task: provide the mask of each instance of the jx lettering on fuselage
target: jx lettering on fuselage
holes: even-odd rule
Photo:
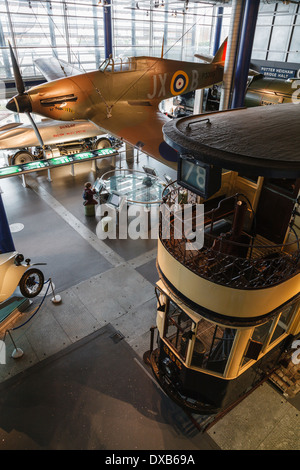
[[[189,85],[189,91],[192,91],[202,87],[202,85],[206,86],[206,84],[214,79],[215,75],[215,71],[211,70],[200,73],[197,69],[192,69],[190,78],[187,73],[182,70],[179,70],[174,73],[173,74],[170,81],[170,86],[167,86],[168,80],[168,73],[156,74],[152,76],[153,81],[153,85],[152,92],[147,94],[148,99],[152,99],[159,98],[163,99],[169,96],[175,96],[182,93],[187,92],[188,87]]]
[[[167,76],[168,75],[166,72],[163,74],[153,75],[153,92],[151,95],[150,93],[147,95],[148,99],[152,99],[156,97],[158,98],[166,95],[166,88],[165,88]],[[160,83],[160,89],[158,93],[158,90],[158,80]]]

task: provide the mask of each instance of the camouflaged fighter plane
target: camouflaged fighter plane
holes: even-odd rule
[[[10,50],[18,94],[7,103],[7,108],[13,112],[26,113],[30,119],[40,141],[42,141],[30,112],[56,120],[65,121],[88,120],[146,153],[150,156],[173,168],[177,167],[177,153],[163,141],[162,127],[170,118],[159,111],[158,104],[165,99],[222,82],[227,42],[227,38],[209,63],[186,62],[146,56],[128,58],[118,62],[111,58],[104,61],[98,70],[84,73],[67,64],[57,66],[56,59],[38,59],[36,63],[48,81],[26,91],[20,71],[11,46]]]

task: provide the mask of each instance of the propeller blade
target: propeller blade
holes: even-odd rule
[[[21,75],[20,69],[15,56],[10,42],[8,42],[9,44],[10,53],[16,85],[16,87],[19,95],[14,98],[7,104],[7,108],[17,112],[25,112],[29,119],[39,142],[44,151],[44,144],[40,133],[36,124],[29,111],[31,107],[30,101],[27,94],[25,92],[25,87],[23,79]],[[25,106],[19,106],[20,102],[25,100]]]
[[[44,144],[40,133],[38,129],[34,120],[29,112],[26,112],[26,114],[28,117],[31,123],[35,133],[37,137],[42,148],[44,149]]]
[[[19,94],[23,94],[25,92],[25,88],[24,84],[17,61],[15,56],[11,45],[9,41],[9,46],[11,59],[13,68],[14,76],[16,84],[16,87]]]

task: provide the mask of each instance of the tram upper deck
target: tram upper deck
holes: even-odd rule
[[[204,212],[204,226],[203,247],[197,250],[187,250],[188,240],[182,230],[183,236],[177,233],[181,228],[178,219],[182,217],[183,204],[179,209],[178,200],[182,195],[182,190],[178,188],[168,192],[161,215],[158,245],[158,255],[157,264],[159,272],[165,283],[174,290],[181,299],[201,314],[206,310],[217,320],[220,316],[231,318],[245,325],[255,319],[260,321],[299,294],[300,278],[300,253],[298,235],[288,227],[283,242],[279,244],[255,232],[255,214],[244,196],[240,194],[222,198],[215,208]],[[170,226],[168,238],[163,236],[163,226]],[[196,232],[196,212],[190,221]],[[169,213],[168,207],[177,207],[177,211]],[[193,194],[188,201],[192,204],[195,199]]]
[[[155,375],[167,392],[182,405],[202,413],[215,412],[233,404],[257,385],[275,368],[300,332],[300,162],[298,150],[300,143],[299,129],[300,119],[299,109],[294,104],[271,109],[235,110],[185,118],[164,125],[165,141],[179,153],[178,181],[165,188],[160,216],[158,244],[157,267],[160,279],[156,284],[158,347],[151,355],[151,364]],[[193,244],[193,235],[197,240],[197,229],[200,225],[199,243]],[[198,212],[199,205],[205,209]]]
[[[234,110],[180,119],[164,125],[165,140],[177,150],[182,161],[178,166],[178,188],[170,186],[165,191],[159,236],[157,266],[162,279],[185,302],[195,310],[210,312],[215,319],[229,317],[244,324],[248,321],[263,319],[277,309],[299,295],[300,279],[300,163],[298,154],[300,114],[297,106],[292,104],[274,106],[269,110],[254,108],[243,110]],[[178,234],[179,221],[186,203],[204,205],[203,223],[204,227],[203,246],[196,250],[187,250],[187,236]],[[169,225],[169,237],[164,238],[162,226]],[[178,207],[177,211],[169,213],[168,207]],[[191,220],[191,226],[196,228],[197,220]]]

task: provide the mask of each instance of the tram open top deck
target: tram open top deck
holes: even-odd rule
[[[163,130],[165,140],[181,154],[189,154],[194,156],[196,160],[225,169],[241,172],[245,175],[260,176],[272,178],[300,178],[300,158],[299,154],[300,138],[299,130],[300,126],[300,107],[293,103],[277,105],[238,109],[195,115],[171,121],[164,126]]]
[[[178,177],[176,187],[170,185],[165,192],[164,202],[167,207],[175,206],[178,214],[185,204],[204,204],[204,245],[198,250],[186,251],[186,236],[178,237],[175,230],[176,214],[169,215],[170,235],[166,240],[162,235],[162,224],[166,222],[162,211],[158,244],[157,268],[161,280],[157,284],[157,327],[159,335],[158,348],[152,352],[151,361],[156,377],[179,403],[201,413],[214,412],[232,404],[279,366],[287,349],[291,357],[291,344],[300,334],[300,191],[300,167],[299,144],[300,107],[293,104],[225,111],[174,120],[164,126],[165,141],[179,152]]]

